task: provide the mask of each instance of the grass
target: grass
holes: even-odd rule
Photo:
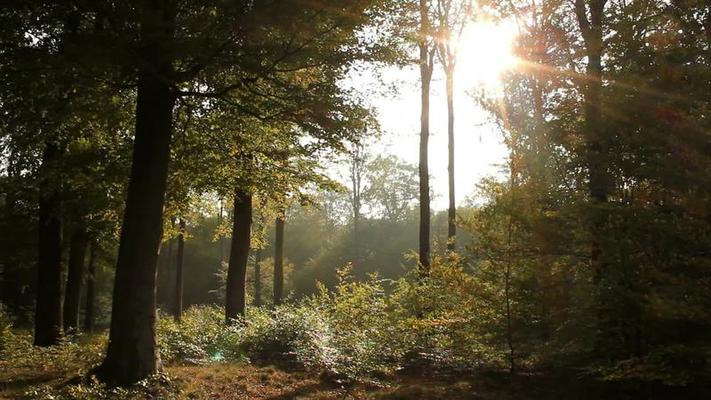
[[[274,365],[256,365],[248,363],[215,363],[204,365],[173,364],[166,367],[163,375],[128,391],[114,391],[83,381],[83,376],[96,360],[80,360],[73,357],[73,364],[69,369],[67,364],[43,363],[37,358],[36,368],[10,368],[8,363],[1,364],[4,368],[0,373],[0,399],[68,398],[75,399],[92,399],[96,398],[119,399],[165,398],[174,399],[245,399],[266,400],[307,399],[311,400],[330,399],[450,399],[454,400],[467,399],[493,400],[520,399],[554,399],[565,398],[594,399],[599,398],[595,392],[586,389],[574,380],[566,384],[560,377],[553,380],[549,377],[530,375],[510,375],[497,373],[473,375],[429,374],[424,371],[409,371],[396,375],[378,386],[366,383],[342,385],[313,372]],[[59,348],[57,353],[68,352]]]

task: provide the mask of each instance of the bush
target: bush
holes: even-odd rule
[[[322,314],[317,310],[302,306],[283,305],[271,311],[261,309],[253,310],[248,316],[247,323],[243,325],[241,345],[247,355],[252,359],[262,361],[278,361],[292,363],[296,363],[308,368],[319,368],[332,369],[335,356],[335,349],[331,346],[332,342],[331,330]]]
[[[12,320],[10,316],[7,312],[4,305],[0,302],[0,355],[4,351],[6,346],[13,341],[14,337],[11,329],[13,325]]]
[[[339,271],[339,282],[334,293],[329,293],[324,286],[320,285],[318,294],[306,301],[306,306],[319,312],[327,322],[331,332],[331,347],[336,349],[331,367],[334,372],[349,379],[363,380],[369,377],[392,373],[400,368],[400,362],[407,349],[406,343],[401,340],[404,335],[402,319],[394,312],[395,306],[386,294],[383,280],[374,275],[364,282],[354,282],[351,277],[349,268]]]
[[[240,326],[225,326],[224,311],[216,306],[194,306],[185,311],[180,323],[176,323],[171,315],[160,315],[157,325],[158,343],[162,360],[166,362],[184,361],[194,363],[202,363],[226,360],[234,361],[244,359],[239,347],[241,331]]]

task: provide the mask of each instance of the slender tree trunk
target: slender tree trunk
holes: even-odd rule
[[[35,314],[34,344],[38,346],[47,346],[56,344],[61,337],[62,327],[62,227],[61,215],[62,211],[61,193],[62,179],[60,162],[64,153],[65,143],[59,135],[55,135],[45,143],[40,172],[38,211],[38,278]],[[67,43],[76,40],[76,35],[80,22],[79,12],[71,11],[67,17],[58,54],[64,54]],[[67,108],[68,98],[72,88],[65,82],[66,87],[62,91],[62,98],[57,98],[57,115],[64,115],[70,113]]]
[[[356,267],[360,259],[360,240],[359,233],[361,214],[361,209],[362,173],[362,169],[364,162],[363,148],[359,144],[353,152],[351,163],[351,171],[352,199],[353,221],[353,255],[352,264],[354,269]]]
[[[234,196],[234,207],[231,246],[226,286],[226,321],[228,324],[240,317],[244,319],[246,306],[246,278],[250,247],[251,235],[252,213],[252,194],[242,189],[236,189]]]
[[[174,244],[175,240],[171,237],[166,243],[167,250],[163,260],[164,266],[163,275],[158,274],[157,292],[159,296],[158,299],[160,306],[169,312],[173,312],[173,293],[172,288],[174,287],[173,283],[175,280],[175,268],[173,268],[174,262]],[[175,227],[175,217],[171,217],[171,228]]]
[[[516,370],[515,357],[515,351],[513,337],[513,330],[511,288],[511,280],[513,261],[513,241],[514,225],[513,218],[511,214],[515,205],[516,199],[515,192],[517,188],[516,181],[516,161],[513,149],[512,148],[510,159],[510,188],[511,194],[509,214],[507,223],[506,254],[506,262],[504,274],[504,287],[506,318],[506,331],[507,343],[509,351],[508,357],[509,365],[509,372],[513,374]]]
[[[504,280],[505,304],[506,302],[507,343],[509,350],[509,369],[510,373],[515,373],[515,353],[513,339],[512,309],[511,302],[511,284],[512,256],[511,243],[513,228],[512,219],[509,215],[507,238],[507,259]]]
[[[455,176],[454,151],[455,145],[454,140],[454,75],[453,60],[450,60],[450,66],[446,73],[446,86],[447,98],[448,120],[448,182],[449,188],[448,195],[449,202],[448,211],[448,238],[447,247],[449,251],[454,251],[456,247],[456,209],[455,186]]]
[[[99,378],[106,382],[124,385],[133,383],[149,376],[160,368],[160,359],[156,342],[155,324],[156,320],[156,262],[162,233],[163,215],[172,130],[173,110],[176,97],[169,79],[172,75],[172,57],[170,51],[173,35],[175,12],[171,6],[162,1],[140,3],[142,47],[139,52],[144,61],[139,71],[133,156],[117,261],[112,308],[112,317],[107,354],[101,366],[96,371]]]
[[[2,286],[0,286],[0,302],[7,306],[13,315],[18,315],[21,295],[20,287],[20,271],[16,258],[14,242],[11,235],[5,234],[1,236],[0,242],[1,256],[3,258],[2,281]],[[14,152],[11,149],[7,162],[7,183],[5,194],[4,221],[6,232],[10,230],[13,225],[15,219],[16,205],[16,194],[14,188],[18,186],[15,180],[16,173]]]
[[[284,279],[283,262],[284,232],[284,227],[285,223],[283,209],[276,220],[275,235],[276,233],[275,242],[274,271],[273,284],[273,301],[274,305],[279,305],[282,303]]]
[[[84,329],[85,332],[93,332],[95,325],[95,314],[96,280],[96,266],[97,246],[97,242],[95,239],[90,241],[89,252],[89,259],[86,286],[86,295]]]
[[[429,2],[425,0],[420,0],[420,23],[419,56],[421,84],[421,124],[419,158],[419,189],[420,211],[419,236],[419,253],[420,273],[423,277],[429,275],[430,263],[430,192],[428,159],[429,137],[429,129],[430,89],[433,67],[434,53],[429,42],[430,31],[429,12]]]
[[[185,221],[182,217],[179,221],[179,227],[178,244],[176,266],[176,277],[174,290],[174,318],[176,322],[180,323],[181,321],[183,310],[183,273],[184,251],[184,238],[186,226]]]
[[[89,242],[88,234],[83,226],[79,226],[75,228],[70,241],[70,247],[66,288],[65,293],[63,313],[64,329],[67,332],[78,329],[79,324],[79,317],[81,294],[84,278],[84,266],[86,253]]]
[[[52,179],[50,175],[57,172],[57,164],[61,155],[61,149],[54,143],[48,143],[43,154],[42,169],[42,176],[39,186],[40,195],[39,199],[38,228],[38,273],[36,306],[35,311],[34,344],[38,346],[48,346],[57,344],[61,338],[62,328],[62,248],[61,197],[58,179]]]
[[[225,260],[224,238],[220,235],[218,239],[219,248],[220,262],[220,268],[222,268],[222,264]],[[219,210],[217,218],[218,227],[221,227],[222,223],[223,216],[224,210],[224,199],[220,197],[219,204]]]
[[[262,249],[260,248],[256,250],[255,258],[254,271],[254,305],[259,308],[262,304],[261,293],[262,289],[261,274],[261,261]]]

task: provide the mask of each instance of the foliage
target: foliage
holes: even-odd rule
[[[3,336],[4,345],[0,350],[0,381],[10,384],[18,377],[22,380],[30,379],[39,380],[68,376],[85,373],[101,359],[106,343],[106,335],[88,335],[75,337],[71,340],[67,339],[58,345],[49,347],[38,347],[32,346],[32,336],[29,332],[17,330]]]
[[[240,349],[241,332],[234,326],[225,326],[224,317],[224,311],[214,306],[194,306],[185,311],[180,323],[176,323],[170,315],[163,315],[159,318],[157,326],[157,336],[163,362],[177,362],[202,363],[225,360],[238,361],[244,359]]]
[[[129,387],[117,387],[111,388],[95,380],[75,385],[66,385],[58,389],[49,385],[43,385],[27,390],[24,394],[27,398],[38,399],[69,400],[119,400],[130,399],[139,400],[149,398],[177,398],[179,387],[171,382],[170,377],[164,374],[159,373],[140,381]]]

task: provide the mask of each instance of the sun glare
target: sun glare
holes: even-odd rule
[[[457,77],[460,86],[466,89],[477,86],[482,86],[486,88],[497,88],[500,84],[500,78],[502,73],[516,66],[516,58],[513,53],[513,46],[517,33],[517,28],[514,23],[506,22],[496,23],[487,21],[472,23],[465,28],[458,42],[458,54]]]

